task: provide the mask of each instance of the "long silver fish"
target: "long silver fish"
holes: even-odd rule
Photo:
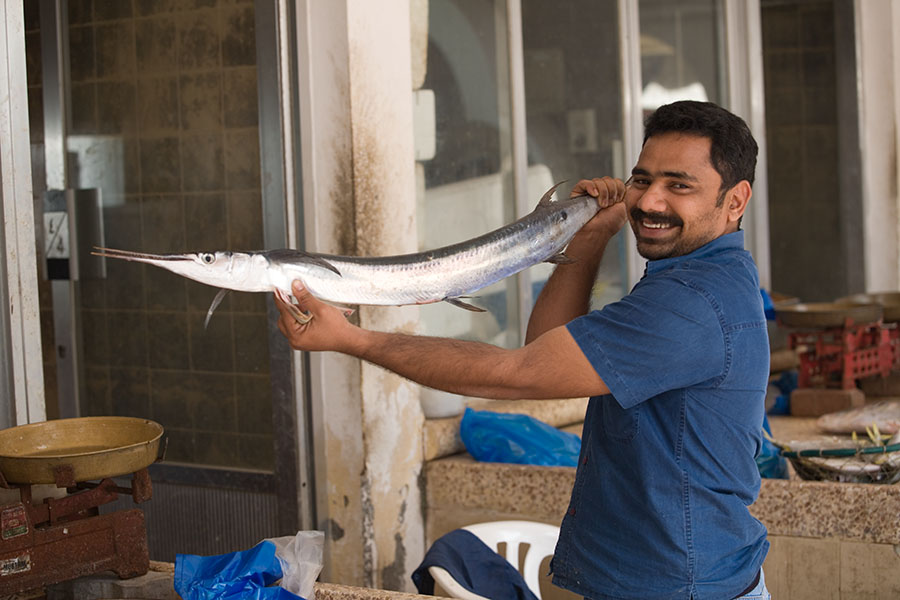
[[[290,304],[291,282],[297,278],[315,297],[330,303],[353,305],[394,305],[423,304],[444,301],[475,312],[484,310],[460,300],[491,284],[541,262],[561,263],[572,262],[562,252],[575,233],[599,211],[597,199],[588,195],[553,201],[552,194],[561,182],[544,194],[534,211],[511,224],[467,241],[437,249],[411,254],[382,257],[355,257],[310,253],[289,249],[248,252],[217,251],[180,254],[151,254],[97,247],[95,255],[151,264],[208,285],[223,288],[213,301],[207,315],[207,321],[227,291],[273,292]]]

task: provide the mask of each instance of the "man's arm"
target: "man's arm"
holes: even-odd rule
[[[529,344],[553,328],[561,326],[589,311],[591,293],[602,257],[608,242],[621,228],[627,219],[624,202],[625,184],[617,179],[605,177],[591,180],[580,180],[572,190],[572,197],[587,194],[597,198],[602,209],[572,239],[564,253],[575,262],[557,266],[540,293],[530,317],[526,332],[525,345]]]
[[[369,361],[425,386],[463,395],[499,399],[540,399],[582,397],[608,393],[608,389],[565,327],[554,328],[523,348],[509,350],[482,343],[430,337],[368,331],[348,322],[340,310],[318,301],[295,280],[293,290],[299,309],[309,313],[314,318],[302,325],[290,314],[292,309],[276,297],[276,303],[282,314],[279,320],[279,328],[295,350],[320,351],[336,351]]]

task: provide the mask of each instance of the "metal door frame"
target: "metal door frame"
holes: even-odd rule
[[[41,421],[46,418],[40,329],[32,187],[24,30],[24,7],[22,2],[5,2],[0,5],[0,97],[0,201],[4,222],[0,232],[0,243],[4,251],[0,259],[0,378],[0,388],[7,405],[0,412],[0,428]]]

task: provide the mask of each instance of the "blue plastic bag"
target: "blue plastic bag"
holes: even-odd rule
[[[767,320],[773,321],[776,320],[776,315],[773,302],[768,292],[764,289],[760,287],[760,292],[762,297],[765,316]]]
[[[528,415],[474,410],[466,408],[460,426],[460,435],[467,450],[478,461],[555,466],[577,466],[581,445],[580,437],[574,434],[561,431]]]
[[[769,409],[768,414],[777,415],[786,415],[790,414],[790,399],[791,393],[798,387],[798,372],[795,370],[790,370],[782,373],[777,380],[771,383],[780,391],[773,406]]]
[[[208,557],[185,554],[176,554],[174,586],[177,593],[185,600],[293,600],[302,599],[298,596],[280,587],[267,587],[282,578],[282,568],[275,554],[276,545],[270,541],[263,541],[248,550]]]
[[[774,444],[763,436],[761,453],[756,457],[756,461],[761,477],[767,478],[786,479],[788,478],[786,459],[780,455],[780,451]],[[763,429],[771,436],[771,430],[766,416],[764,416]]]

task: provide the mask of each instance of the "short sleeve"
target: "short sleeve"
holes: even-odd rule
[[[632,293],[621,300],[569,322],[568,329],[582,351],[622,407],[627,409],[666,391],[697,385],[722,375],[727,368],[726,343],[723,326],[713,298],[701,290],[673,277],[658,276],[636,286]]]

